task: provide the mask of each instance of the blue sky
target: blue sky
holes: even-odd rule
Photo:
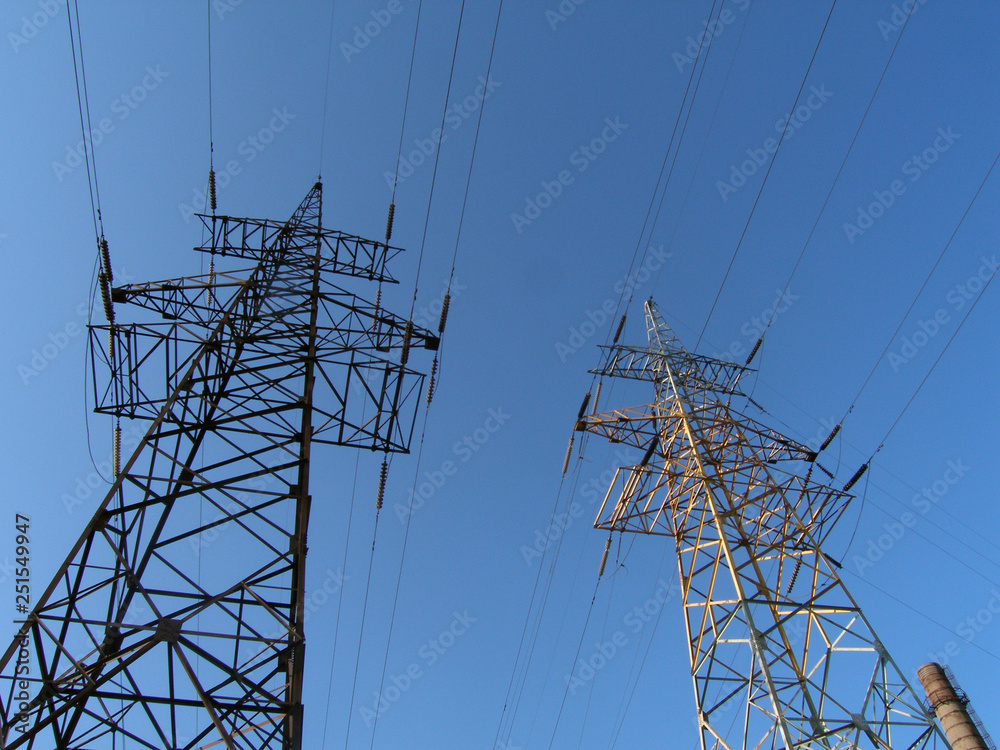
[[[451,264],[480,103],[476,91],[488,91],[458,253],[443,368],[421,455],[394,464],[380,526],[355,702],[349,700],[374,515],[375,458],[364,454],[348,551],[326,744],[340,747],[352,714],[350,747],[369,747],[364,709],[375,703],[403,538],[408,489],[455,468],[413,511],[386,674],[405,687],[379,718],[375,747],[489,747],[497,728],[539,562],[530,549],[550,529],[565,445],[602,344],[615,324],[602,306],[617,303],[637,244],[648,249],[623,340],[643,343],[640,302],[651,294],[688,348],[694,348],[741,234],[740,250],[698,350],[746,358],[762,317],[779,308],[761,355],[755,398],[774,416],[770,423],[803,440],[820,441],[844,415],[872,367],[878,367],[825,460],[841,485],[877,448],[1000,260],[997,174],[986,183],[882,362],[879,356],[968,207],[999,150],[1000,5],[982,0],[929,0],[917,6],[784,300],[780,292],[810,233],[901,29],[901,2],[839,0],[794,114],[793,106],[830,4],[727,0],[655,225],[639,236],[691,70],[688,50],[706,25],[710,2],[506,2],[488,87],[485,80],[497,3],[469,3],[463,19],[442,140],[438,138],[460,5],[452,0],[423,4],[403,146],[404,166],[395,162],[418,2],[337,2],[323,162],[319,162],[330,4],[221,0],[212,11],[214,140],[220,212],[283,219],[323,172],[325,225],[372,238],[381,237],[390,196],[386,175],[399,170],[393,240],[405,249],[388,302],[403,312],[411,296],[424,223],[428,221],[416,306],[432,325]],[[1,561],[13,554],[15,512],[32,516],[32,588],[40,593],[104,494],[88,454],[83,382],[86,312],[94,255],[87,177],[72,155],[81,138],[65,9],[59,0],[11,0],[0,7],[2,120],[0,202],[3,447]],[[907,676],[935,654],[949,662],[988,727],[1000,732],[996,675],[1000,653],[1000,548],[997,541],[997,290],[990,286],[874,461],[857,534],[846,549],[862,502],[856,499],[828,550],[845,564],[844,580]],[[209,165],[205,3],[136,4],[101,0],[80,8],[92,122],[106,124],[94,142],[104,221],[118,279],[137,282],[199,273],[197,219]],[[602,582],[580,655],[615,647],[605,666],[567,695],[552,747],[608,747],[636,651],[655,634],[617,743],[623,747],[694,746],[693,704],[671,542],[639,537],[620,572]],[[635,460],[591,440],[558,499],[561,545],[523,694],[504,736],[507,748],[548,747],[581,634],[605,537],[590,527],[612,467]],[[343,565],[354,454],[332,450],[314,469],[313,542],[308,563],[310,590],[319,591]],[[321,744],[337,607],[329,601],[310,616],[306,717],[310,746]],[[621,384],[603,397],[608,409],[647,403],[653,393]],[[90,416],[90,448],[99,463],[110,453],[110,422]],[[0,582],[1,633],[13,634],[13,581]],[[428,219],[432,166],[420,146],[441,155]],[[787,132],[760,196],[770,152]],[[635,631],[646,605],[659,615]],[[440,634],[460,631],[445,649]]]

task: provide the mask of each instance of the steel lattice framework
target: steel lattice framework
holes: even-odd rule
[[[811,479],[816,453],[732,408],[745,367],[687,352],[650,301],[645,306],[649,347],[608,346],[596,374],[649,381],[655,386],[655,402],[642,407],[585,416],[575,427],[645,451],[638,465],[619,468],[595,523],[597,529],[673,536],[676,543],[702,749],[801,748],[894,750],[950,747],[942,733],[878,638],[821,548],[851,497]]]
[[[151,422],[145,436],[121,468],[109,493],[0,661],[0,746],[7,748],[129,748],[209,748],[301,748],[306,543],[311,501],[309,482],[311,453],[317,444],[345,445],[389,453],[408,451],[424,376],[406,366],[410,346],[437,349],[437,337],[354,295],[338,284],[394,283],[385,265],[400,249],[322,228],[322,187],[318,182],[287,222],[202,216],[208,240],[198,250],[250,264],[246,269],[113,289],[112,300],[144,307],[151,322],[94,326],[91,333],[96,383],[108,381],[104,368],[110,368],[110,383],[95,388],[98,412]]]

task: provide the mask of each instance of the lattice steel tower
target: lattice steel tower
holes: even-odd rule
[[[342,445],[388,453],[407,452],[425,376],[407,367],[410,346],[437,349],[438,338],[341,287],[395,283],[385,267],[400,249],[321,227],[321,184],[317,183],[287,222],[203,215],[207,242],[195,249],[211,254],[210,274],[103,290],[110,325],[91,327],[95,380],[110,384],[95,387],[97,412],[150,422],[147,432],[115,477],[112,488],[0,662],[0,746],[7,748],[267,748],[293,750],[301,747],[306,543],[310,509],[310,459],[315,445]],[[114,323],[114,306],[125,302],[146,309],[147,322]],[[248,268],[215,272],[215,264],[234,260]]]
[[[672,536],[676,543],[702,749],[784,748],[894,750],[950,747],[940,730],[878,638],[821,548],[851,496],[811,479],[816,453],[736,410],[731,402],[742,398],[738,383],[748,368],[687,352],[651,302],[645,303],[649,347],[606,346],[597,375],[643,380],[654,384],[656,401],[644,406],[582,417],[575,427],[645,451],[638,465],[619,468],[595,523],[597,529]]]

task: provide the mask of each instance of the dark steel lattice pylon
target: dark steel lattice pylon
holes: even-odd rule
[[[294,750],[301,747],[306,542],[310,510],[310,459],[316,445],[344,445],[388,453],[408,451],[424,377],[406,366],[410,346],[436,350],[438,338],[352,293],[344,286],[394,283],[385,266],[399,248],[322,228],[322,187],[318,182],[287,222],[202,216],[208,241],[198,249],[213,257],[211,274],[113,289],[112,300],[146,309],[147,322],[91,327],[95,382],[110,383],[95,387],[97,411],[121,418],[149,420],[149,429],[119,471],[110,491],[0,662],[0,746],[7,748],[268,748]],[[214,261],[243,263],[244,269],[214,273]]]
[[[948,742],[878,638],[821,548],[851,496],[811,479],[816,453],[734,409],[731,402],[740,399],[739,381],[746,367],[688,353],[649,301],[645,307],[648,347],[608,346],[595,374],[646,381],[655,385],[656,401],[642,407],[585,416],[576,427],[645,451],[640,464],[619,469],[595,523],[597,529],[672,536],[677,547],[683,603],[702,748],[738,750],[785,748],[890,750],[948,748]]]

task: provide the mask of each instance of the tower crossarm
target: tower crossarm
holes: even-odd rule
[[[737,447],[753,460],[773,464],[783,461],[814,461],[816,453],[803,445],[750,418],[736,412],[717,400],[693,409],[714,439],[713,450],[719,454]],[[589,415],[577,422],[576,430],[597,434],[613,443],[623,443],[645,450],[651,441],[658,438],[668,426],[661,423],[677,419],[676,414],[659,414],[654,403],[643,406]],[[734,428],[738,424],[740,428],[738,435]]]
[[[745,374],[754,371],[749,368],[714,358],[690,354],[680,349],[670,349],[658,346],[645,348],[622,345],[602,346],[602,365],[590,372],[602,377],[616,377],[654,382],[661,382],[666,367],[670,366],[678,383],[684,387],[734,395],[742,395],[738,387],[740,378]]]
[[[198,214],[207,232],[207,241],[194,249],[203,252],[249,259],[258,262],[270,254],[276,242],[300,239],[309,242],[319,241],[321,248],[320,267],[323,271],[387,283],[398,283],[389,272],[386,265],[404,250],[385,243],[325,228],[321,229],[288,222],[277,222],[272,220]]]

